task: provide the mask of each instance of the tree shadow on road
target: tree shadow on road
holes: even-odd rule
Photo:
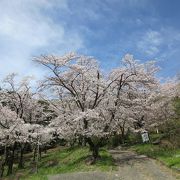
[[[148,156],[142,155],[137,155],[136,153],[128,151],[116,150],[110,150],[110,152],[114,160],[115,164],[119,166],[130,165],[132,166],[134,163],[139,163],[144,162],[149,159],[146,157]]]

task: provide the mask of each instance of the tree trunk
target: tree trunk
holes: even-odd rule
[[[83,145],[83,137],[81,135],[78,139],[78,145],[81,146]]]
[[[39,148],[39,160],[41,160],[42,152],[42,148],[40,146]]]
[[[98,146],[94,146],[92,150],[92,155],[95,162],[100,156],[99,155],[99,147]]]
[[[3,153],[0,165],[0,178],[3,177],[4,171],[4,167],[7,161],[7,147],[5,143],[4,151],[4,155]]]
[[[125,121],[124,121],[122,126],[120,126],[121,132],[121,143],[124,144],[125,142]]]
[[[13,146],[12,151],[9,151],[8,162],[8,167],[7,176],[12,174],[13,170],[14,156],[15,151],[16,147],[16,141]]]
[[[47,147],[45,145],[44,149],[44,153],[47,154]]]
[[[92,152],[93,162],[94,164],[99,157],[100,159],[99,150],[99,145],[98,144],[94,144],[92,140],[90,138],[86,138],[86,140],[88,143],[90,147],[90,151]]]
[[[71,139],[69,143],[71,148],[73,148],[75,144],[75,140],[76,141],[74,138],[72,141]]]
[[[38,167],[39,157],[40,149],[39,142],[39,138],[37,144],[36,158],[36,173],[38,173]]]
[[[83,146],[86,146],[87,143],[86,138],[83,138]]]
[[[11,152],[9,153],[8,162],[8,167],[7,176],[12,174],[13,166],[13,152]]]
[[[23,149],[22,145],[20,145],[20,157],[19,161],[18,168],[21,169],[24,167],[23,164],[23,157],[24,147]]]
[[[0,178],[4,177],[3,176],[5,163],[4,159],[3,158],[0,164]]]
[[[124,144],[125,143],[125,139],[124,130],[121,135],[121,143]]]
[[[33,162],[35,162],[36,158],[36,155],[37,147],[34,148],[33,158]]]

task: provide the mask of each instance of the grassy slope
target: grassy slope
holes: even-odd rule
[[[13,178],[18,176],[23,177],[20,179],[37,180],[41,180],[47,179],[47,175],[54,174],[74,172],[91,171],[110,171],[113,169],[115,169],[115,165],[113,164],[113,160],[110,154],[104,149],[103,148],[100,152],[102,159],[98,161],[95,165],[87,165],[85,161],[87,157],[90,153],[88,149],[89,148],[79,148],[77,147],[73,149],[64,149],[58,148],[51,150],[45,155],[44,154],[39,164],[39,169],[37,174],[34,174],[30,172],[32,168],[32,164],[31,166],[30,163],[32,160],[31,156],[26,159],[25,169],[21,170],[16,170],[15,176],[14,174]],[[12,177],[7,177],[9,178],[4,178],[7,179],[11,179]]]
[[[131,148],[131,149],[136,151],[136,152],[140,154],[144,154],[148,156],[149,157],[155,158],[161,161],[169,167],[177,169],[180,169],[180,149],[173,149],[175,150],[169,149],[163,149],[157,145],[147,144],[139,144],[141,145],[136,145]]]

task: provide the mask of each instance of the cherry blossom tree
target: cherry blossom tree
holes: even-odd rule
[[[29,84],[29,78],[26,77],[21,80],[17,80],[15,74],[9,74],[3,82],[3,88],[0,95],[2,110],[4,113],[2,118],[0,118],[1,133],[3,134],[2,137],[4,140],[8,140],[8,151],[4,150],[8,153],[7,165],[8,163],[8,174],[11,174],[14,160],[14,156],[15,150],[20,150],[19,163],[19,168],[23,168],[23,154],[27,144],[31,144],[32,145],[30,137],[32,127],[34,127],[34,124],[38,124],[42,126],[41,131],[46,128],[42,127],[47,124],[48,114],[44,112],[44,108],[40,102],[38,98],[37,93],[32,93],[31,88]],[[49,139],[45,132],[43,138],[47,139],[46,144]],[[5,150],[7,146],[6,141],[4,146]],[[7,131],[8,134],[4,133]]]
[[[22,131],[26,130],[26,127],[24,127],[24,121],[18,117],[16,113],[12,111],[7,107],[2,107],[4,106],[0,105],[0,142],[2,147],[3,145],[4,149],[4,154],[1,161],[1,174],[0,172],[1,177],[3,176],[4,166],[7,162],[8,168],[7,175],[12,174],[12,170],[14,158],[14,155],[18,140],[19,141],[25,141],[26,137],[27,139],[27,134],[24,134],[24,137],[22,134]],[[21,133],[21,136],[18,135],[20,135]]]
[[[178,82],[176,78],[171,78],[173,79],[169,79],[163,83],[159,84],[159,86],[151,95],[148,100],[149,106],[149,108],[146,126],[149,127],[157,127],[162,124],[170,120],[176,116],[175,114],[174,103],[173,104],[174,98],[175,98],[180,96],[178,86]],[[157,129],[157,134],[158,132],[158,127]]]
[[[180,95],[177,89],[177,82],[173,80],[161,84],[156,77],[156,73],[159,69],[152,60],[143,64],[134,59],[132,55],[126,54],[121,62],[120,66],[107,73],[103,73],[99,67],[98,61],[91,57],[70,53],[63,56],[56,56],[52,55],[36,57],[35,61],[47,68],[49,72],[40,85],[38,93],[32,90],[29,77],[18,80],[16,74],[11,74],[4,79],[3,83],[3,87],[0,92],[0,146],[3,147],[4,152],[1,163],[1,177],[3,174],[4,165],[8,165],[8,174],[11,174],[13,165],[15,151],[20,149],[19,163],[19,167],[23,168],[23,155],[26,145],[30,144],[33,150],[36,163],[36,172],[38,169],[38,163],[41,156],[41,150],[56,138],[63,139],[71,143],[75,141],[83,142],[88,144],[92,153],[92,164],[96,161],[99,156],[99,149],[105,140],[112,136],[116,135],[120,136],[123,144],[128,130],[133,131],[140,131],[161,123],[167,121],[175,115],[172,102],[173,98]]]
[[[108,133],[103,132],[102,127],[106,126],[106,122],[104,118],[100,116],[101,111],[100,104],[102,104],[105,99],[104,97],[108,88],[102,74],[99,69],[97,61],[91,57],[79,56],[71,53],[62,57],[48,56],[43,56],[35,60],[42,64],[50,69],[53,74],[44,81],[43,87],[49,87],[53,89],[57,96],[62,102],[66,103],[66,107],[65,111],[63,107],[59,110],[59,117],[55,119],[59,121],[63,115],[64,122],[63,127],[59,127],[59,134],[65,134],[61,132],[68,132],[67,129],[71,130],[69,135],[73,136],[74,135],[78,137],[83,136],[90,146],[92,151],[95,158],[97,158],[98,154],[97,142],[93,142],[93,137],[103,137]],[[95,121],[97,123],[92,123]]]
[[[107,78],[99,69],[97,61],[91,57],[87,57],[75,54],[73,52],[61,57],[51,55],[49,56],[43,56],[36,58],[36,62],[40,63],[50,70],[50,75],[46,78],[42,84],[42,88],[50,88],[56,96],[55,96],[59,101],[59,105],[54,106],[57,110],[58,117],[53,121],[56,121],[51,124],[55,126],[58,133],[65,137],[74,136],[83,136],[88,143],[95,159],[99,156],[98,152],[103,139],[111,135],[115,132],[116,134],[121,128],[121,133],[124,134],[125,126],[126,123],[127,128],[132,127],[134,121],[136,121],[137,115],[143,114],[141,118],[145,115],[142,111],[145,111],[144,107],[146,106],[146,100],[152,90],[156,88],[158,82],[154,76],[157,70],[157,69],[153,62],[149,62],[145,64],[140,64],[130,55],[126,55],[123,59],[122,66],[112,71]]]

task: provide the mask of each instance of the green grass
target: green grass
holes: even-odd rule
[[[149,157],[155,158],[159,160],[169,167],[177,169],[180,169],[180,149],[167,149],[161,148],[161,147],[157,145],[147,144],[142,144],[138,145],[135,145],[130,148],[135,151],[139,154],[144,154],[148,156]]]
[[[85,148],[75,147],[77,148],[69,149],[64,149],[58,148],[51,150],[45,155],[44,155],[39,163],[38,173],[33,174],[29,171],[32,169],[32,165],[30,165],[31,158],[26,160],[26,168],[22,170],[14,170],[16,171],[14,176],[16,177],[20,175],[22,178],[20,179],[37,180],[47,180],[47,175],[65,173],[75,172],[92,171],[110,171],[116,168],[114,164],[111,156],[105,149],[101,149],[100,151],[101,159],[96,162],[96,164],[92,165],[88,165],[86,162],[87,157],[90,155],[88,148],[84,147]],[[51,162],[52,164],[54,161],[55,165],[54,166],[50,166]],[[11,179],[11,177],[9,177],[5,179]]]

